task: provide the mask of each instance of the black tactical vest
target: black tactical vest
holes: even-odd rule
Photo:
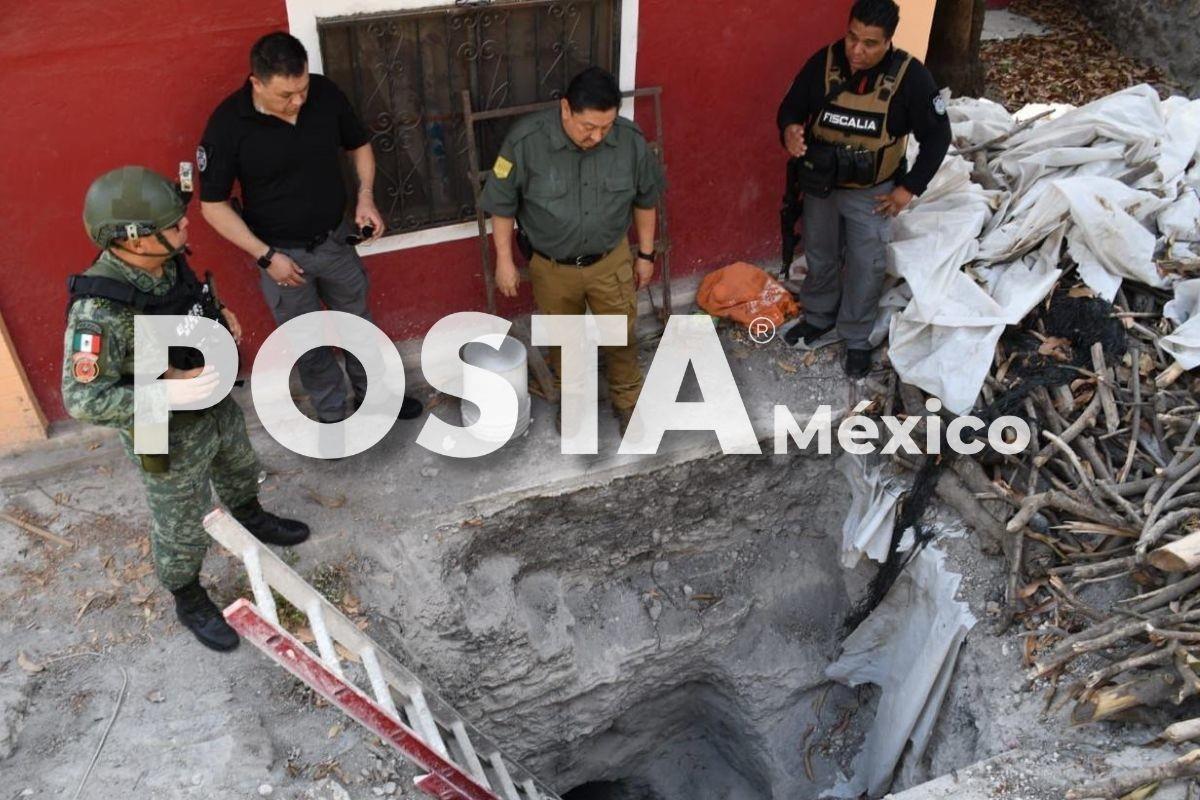
[[[125,281],[100,275],[79,274],[68,277],[69,300],[67,306],[67,312],[77,300],[85,298],[102,298],[125,306],[137,313],[164,315],[200,316],[215,320],[228,328],[217,301],[210,290],[209,284],[200,282],[181,254],[175,257],[176,277],[174,285],[164,294],[158,295],[143,291]],[[203,366],[203,358],[198,350],[188,347],[170,347],[168,351],[168,364],[177,369],[195,369]]]

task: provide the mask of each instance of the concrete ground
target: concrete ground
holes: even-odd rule
[[[987,11],[985,16],[982,37],[982,41],[992,41],[1018,38],[1024,36],[1042,36],[1049,32],[1045,27],[1024,16],[1005,9],[993,9]]]
[[[1189,748],[1153,747],[1132,747],[1109,750],[1069,744],[1047,749],[1017,748],[901,792],[887,796],[889,800],[995,800],[999,798],[1019,798],[1023,800],[1059,800],[1069,790],[1111,774],[1154,766],[1169,762],[1181,756]],[[1185,782],[1163,783],[1150,793],[1157,800],[1187,800],[1194,795]]]
[[[0,508],[73,542],[67,549],[0,522],[0,797],[244,797],[256,793],[286,798],[412,796],[411,772],[373,739],[247,645],[224,656],[203,649],[175,622],[171,599],[156,583],[148,556],[149,518],[136,470],[109,431],[64,424],[48,444],[8,455],[0,461]],[[362,540],[418,541],[447,534],[446,522],[486,515],[528,496],[559,493],[713,453],[718,445],[710,433],[671,434],[657,457],[617,457],[616,420],[601,413],[599,456],[562,456],[549,407],[535,397],[529,433],[487,458],[464,462],[427,453],[414,443],[422,420],[398,422],[376,448],[339,462],[323,462],[287,452],[263,431],[243,395],[252,438],[265,470],[260,497],[270,510],[309,521],[315,535],[287,557],[339,605],[374,632],[380,610],[360,605],[354,580]],[[781,341],[756,346],[742,330],[725,326],[722,336],[728,359],[756,428],[768,436],[773,405],[783,402],[798,414],[823,403],[843,409],[851,397],[840,365],[840,347],[811,355],[789,351]],[[213,551],[206,562],[204,579],[222,604],[248,592],[237,561]],[[430,411],[458,424],[456,403],[441,402]]]

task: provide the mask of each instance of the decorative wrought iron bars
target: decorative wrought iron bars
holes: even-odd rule
[[[475,210],[468,160],[468,143],[461,108],[462,91],[468,91],[477,112],[558,99],[575,73],[593,64],[613,71],[619,59],[620,0],[517,0],[481,5],[462,5],[319,20],[318,27],[325,73],[345,91],[371,133],[377,164],[375,196],[389,233],[410,232],[473,219]],[[480,125],[475,132],[483,163],[492,163],[512,119],[499,118]]]

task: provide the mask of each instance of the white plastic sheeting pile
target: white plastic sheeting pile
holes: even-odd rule
[[[1064,246],[1080,277],[1100,296],[1110,301],[1126,278],[1162,288],[1170,283],[1155,263],[1156,257],[1199,258],[1200,215],[1200,100],[1173,97],[1161,102],[1153,89],[1143,84],[1077,108],[1063,109],[1008,138],[989,162],[989,169],[1006,189],[988,191],[970,180],[972,167],[962,156],[949,156],[925,193],[897,218],[889,251],[889,271],[907,282],[913,299],[889,320],[890,358],[901,379],[939,397],[950,411],[963,415],[972,408],[991,366],[997,341],[1006,325],[1017,323],[1048,295],[1062,273]],[[988,100],[958,99],[948,106],[956,141],[979,145],[1015,128],[1019,120]],[[1200,359],[1200,323],[1191,323],[1191,331],[1176,330],[1171,351],[1186,369]],[[976,261],[972,276],[962,268]]]
[[[842,656],[825,671],[828,678],[854,686],[869,682],[880,686],[881,693],[875,719],[852,765],[853,776],[824,793],[822,797],[857,798],[864,793],[877,798],[890,788],[898,763],[908,767],[922,759],[952,676],[962,642],[976,621],[965,604],[954,599],[962,576],[945,570],[943,553],[928,545],[913,558],[878,607],[844,642]]]
[[[871,463],[868,459],[844,452],[836,462],[837,468],[846,478],[851,488],[851,505],[842,527],[841,564],[844,569],[854,569],[864,555],[880,563],[886,560],[889,551],[899,499],[904,489],[904,484],[892,474],[891,465],[885,462]],[[913,535],[907,530],[898,548],[902,553],[912,548]]]
[[[873,682],[882,690],[873,725],[852,765],[853,777],[840,782],[821,796],[853,799],[865,793],[877,798],[889,788],[898,764],[910,766],[922,759],[964,638],[976,621],[966,604],[954,598],[962,576],[946,571],[943,553],[928,545],[909,562],[883,600],[844,642],[841,657],[825,670],[828,678],[854,686]],[[844,568],[853,569],[864,556],[879,562],[887,560],[901,488],[889,461],[845,453],[836,464],[851,485],[852,505],[843,523],[841,560]],[[897,550],[908,553],[915,544],[912,529],[905,530]]]
[[[1174,332],[1161,341],[1162,347],[1173,356],[1184,369],[1193,369],[1200,365],[1200,278],[1178,283],[1175,287],[1175,299],[1167,303],[1164,309],[1164,316],[1180,325]]]

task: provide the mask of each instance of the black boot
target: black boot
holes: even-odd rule
[[[835,325],[831,325],[820,327],[811,324],[806,321],[798,324],[789,329],[784,335],[785,342],[791,347],[802,349],[812,349],[816,342],[834,329]]]
[[[232,516],[244,527],[263,543],[285,546],[296,545],[306,540],[310,534],[309,527],[303,522],[279,517],[264,510],[257,499],[236,508],[230,509]]]
[[[423,411],[423,404],[414,398],[409,396],[405,396],[397,418],[405,420],[414,419],[420,416]]]
[[[187,629],[205,646],[217,651],[228,651],[238,647],[239,636],[225,621],[220,611],[197,580],[180,589],[172,591],[175,598],[177,616],[181,624]]]
[[[402,405],[398,413],[398,419],[407,420],[414,419],[418,417],[423,413],[424,407],[420,401],[410,396],[405,395],[402,402]],[[352,409],[351,414],[355,412],[361,407],[364,395],[355,394],[351,403]]]
[[[872,351],[869,349],[847,349],[846,353],[845,368],[845,372],[848,377],[852,379],[859,379],[865,377],[869,374],[871,367],[871,355]]]

